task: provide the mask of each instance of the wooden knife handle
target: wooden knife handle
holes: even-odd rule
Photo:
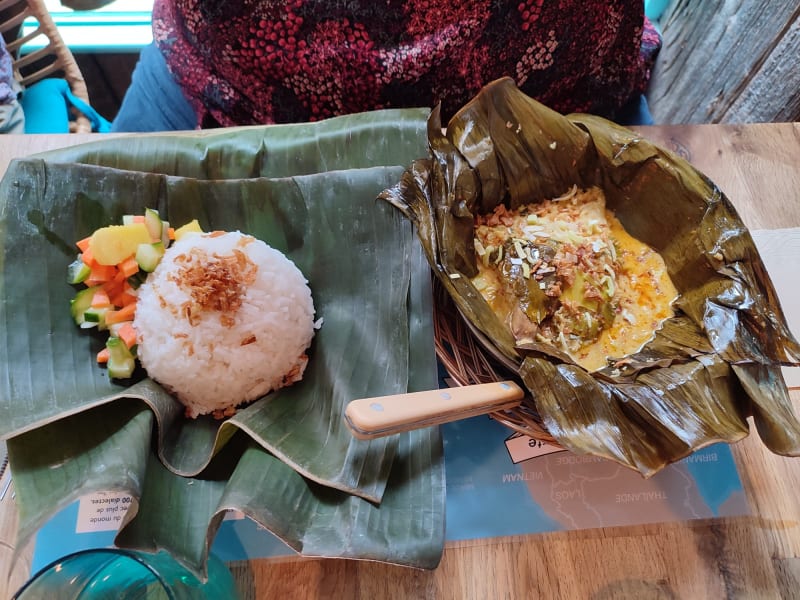
[[[345,421],[355,437],[366,440],[462,419],[518,406],[525,394],[524,390],[512,381],[497,382],[410,393],[358,399],[350,402],[345,410]]]

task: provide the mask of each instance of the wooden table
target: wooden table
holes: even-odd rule
[[[753,516],[563,532],[448,545],[439,569],[429,572],[358,561],[297,559],[259,560],[230,565],[245,598],[545,598],[639,598],[643,599],[746,598],[800,598],[800,460],[771,455],[754,434],[732,447]],[[800,123],[790,124],[667,126],[639,128],[646,137],[685,156],[723,189],[750,229],[774,229],[800,227]],[[32,549],[23,549],[21,561],[8,578],[4,576],[13,549],[16,520],[14,504],[0,501],[0,597],[5,598],[27,578]],[[0,173],[4,172],[10,158],[86,141],[98,136],[0,136]],[[796,408],[800,413],[800,391],[791,392]]]

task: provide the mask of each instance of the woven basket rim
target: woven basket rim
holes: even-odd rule
[[[460,386],[494,382],[509,379],[515,379],[522,388],[526,389],[517,372],[512,372],[493,357],[471,330],[443,285],[433,275],[433,307],[434,339],[436,353],[444,368],[454,383]],[[512,409],[490,413],[492,418],[516,432],[555,446],[560,446],[547,430],[536,408],[533,396],[529,391],[518,407]]]

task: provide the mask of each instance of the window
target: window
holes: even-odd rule
[[[46,5],[67,46],[74,52],[87,51],[136,52],[152,41],[151,18],[152,3],[145,0],[116,0],[107,6],[91,11],[73,11],[61,5],[60,0],[45,0]],[[39,48],[46,44],[45,36],[38,36],[23,46],[23,52]],[[30,19],[23,22],[23,33],[30,33],[37,27],[34,20]],[[149,8],[142,10],[143,5]]]

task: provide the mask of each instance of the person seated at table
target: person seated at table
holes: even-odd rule
[[[21,89],[14,77],[12,57],[7,48],[1,34],[0,37],[0,134],[9,133],[24,133],[24,114],[18,99]]]
[[[347,3],[331,0],[155,0],[153,11],[154,44],[144,48],[113,126],[112,131],[174,130],[317,120],[338,115],[392,107],[433,106],[441,102],[444,120],[472,98],[482,86],[504,75],[512,76],[523,91],[559,112],[588,112],[627,122],[648,123],[650,117],[642,98],[661,39],[645,16],[643,0],[389,0],[353,0]]]

